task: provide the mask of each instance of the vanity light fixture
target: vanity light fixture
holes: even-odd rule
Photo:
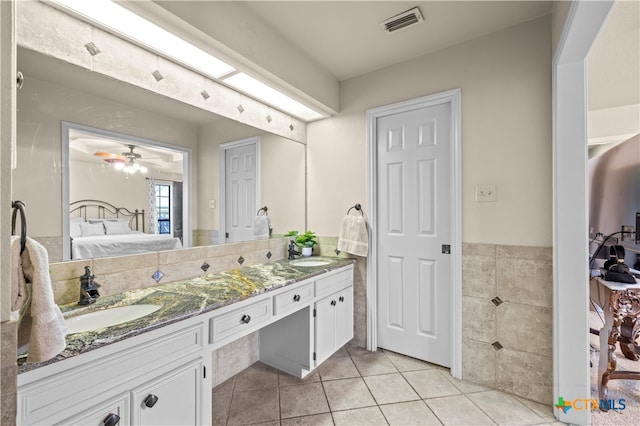
[[[318,120],[325,117],[324,116],[295,100],[273,88],[244,73],[240,72],[223,79],[224,83],[250,96],[306,121]]]
[[[53,0],[52,3],[91,21],[134,42],[188,66],[202,73],[217,79],[235,70],[235,68],[183,39],[110,0]]]

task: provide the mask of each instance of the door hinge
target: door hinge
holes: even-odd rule
[[[313,312],[313,317],[316,317],[316,310],[314,307]]]
[[[206,366],[203,366],[203,378],[206,378]]]
[[[227,238],[229,238],[229,234],[227,231],[225,234],[225,238],[229,239]]]
[[[316,358],[316,352],[313,352],[313,359],[315,362]]]
[[[443,244],[442,247],[442,253],[445,254],[451,254],[451,245],[447,244]]]

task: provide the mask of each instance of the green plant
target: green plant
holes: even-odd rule
[[[317,238],[314,232],[309,230],[308,230],[303,234],[297,235],[295,241],[298,246],[307,247],[312,247],[317,244],[318,244]]]
[[[296,230],[291,230],[282,236],[287,237],[292,237],[297,236],[299,232]]]

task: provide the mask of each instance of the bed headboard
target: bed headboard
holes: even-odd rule
[[[95,218],[102,219],[128,219],[130,227],[132,230],[145,232],[145,209],[140,210],[138,209],[133,210],[123,207],[117,207],[109,203],[98,200],[86,199],[75,201],[70,203],[70,218],[81,217],[86,220]]]

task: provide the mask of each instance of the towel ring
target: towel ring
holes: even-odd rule
[[[12,235],[15,235],[15,229],[17,213],[20,212],[21,232],[21,247],[20,251],[21,255],[24,251],[26,246],[26,240],[27,230],[26,219],[24,210],[25,204],[21,201],[12,201],[12,208],[13,210],[12,215],[12,219],[11,223]]]
[[[268,206],[263,206],[265,207],[260,208],[257,213],[257,216],[261,215],[260,214],[260,212],[263,212],[265,216],[266,215],[267,215],[268,208],[266,207]]]
[[[360,211],[361,215],[364,215],[361,205],[358,203],[355,204],[355,205],[348,209],[347,214],[347,215],[349,214],[351,210],[355,208],[358,211]]]

